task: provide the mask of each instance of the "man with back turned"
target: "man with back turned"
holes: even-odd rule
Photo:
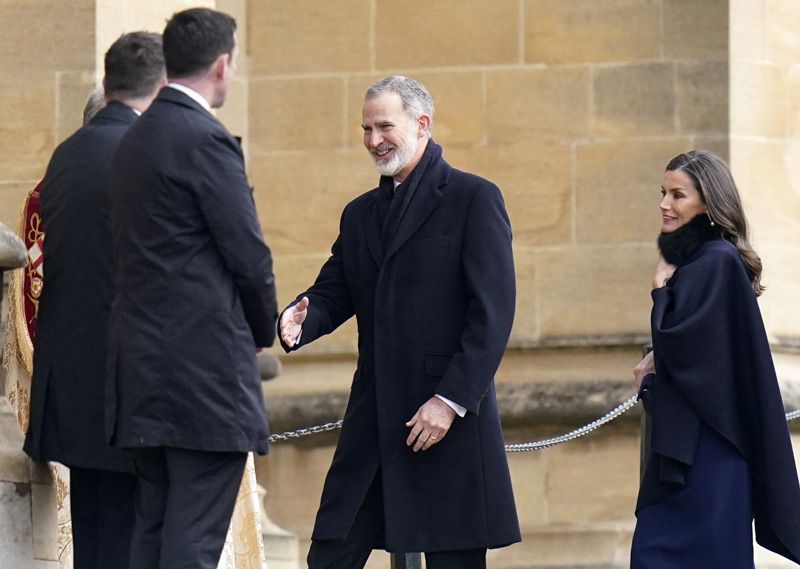
[[[46,234],[42,267],[33,266],[31,295],[35,298],[44,277],[36,323],[30,418],[24,449],[34,460],[59,462],[70,468],[70,505],[75,569],[127,568],[134,517],[134,494],[136,487],[132,456],[123,450],[109,448],[103,435],[109,310],[112,293],[112,263],[108,173],[116,146],[140,113],[147,109],[166,79],[160,35],[134,31],[117,38],[105,55],[105,108],[56,148],[39,190],[42,227]]]
[[[235,503],[248,451],[267,452],[267,423],[256,360],[257,348],[273,344],[277,311],[270,253],[262,236],[239,145],[210,111],[223,105],[236,65],[235,20],[226,14],[208,9],[190,9],[173,15],[163,32],[164,53],[169,83],[119,145],[112,169],[114,188],[112,210],[115,275],[111,323],[107,434],[114,446],[134,449],[140,488],[131,563],[132,569],[216,569]]]
[[[486,180],[450,167],[443,159],[441,148],[430,137],[434,103],[425,88],[413,79],[393,75],[374,84],[366,92],[362,114],[363,141],[381,175],[379,186],[347,204],[341,217],[339,236],[315,283],[282,313],[280,337],[286,351],[297,349],[332,331],[355,314],[359,332],[359,357],[342,431],[325,484],[308,557],[309,569],[357,569],[364,566],[372,548],[383,548],[395,552],[426,552],[427,569],[484,569],[486,549],[516,543],[520,538],[494,387],[494,377],[510,333],[515,305],[515,282],[509,222],[499,188]]]

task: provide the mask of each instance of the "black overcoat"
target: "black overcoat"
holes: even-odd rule
[[[45,232],[44,261],[45,284],[40,300],[34,350],[34,366],[31,391],[30,424],[23,449],[37,461],[57,461],[71,467],[132,472],[132,462],[126,452],[108,447],[104,435],[104,401],[108,322],[112,291],[112,259],[108,193],[108,174],[114,149],[136,117],[133,110],[118,102],[111,102],[91,121],[59,145],[50,161],[40,189],[40,211]]]
[[[374,545],[393,551],[432,551],[504,546],[520,540],[519,530],[495,394],[494,377],[510,334],[515,304],[515,286],[510,225],[499,189],[486,180],[451,168],[441,157],[440,148],[431,142],[432,158],[393,237],[384,250],[380,240],[379,189],[368,192],[347,205],[341,217],[340,234],[313,287],[298,297],[307,296],[311,301],[298,348],[332,331],[353,315],[357,317],[359,357],[339,442],[326,481],[312,538],[316,539],[344,538],[376,472],[381,467],[385,513],[385,543]],[[434,393],[467,407],[466,417],[456,418],[446,437],[427,451],[415,453],[405,444],[409,431],[405,424]]]
[[[752,482],[752,500],[757,542],[796,562],[800,562],[800,488],[782,401],[767,337],[754,292],[737,249],[729,242],[719,238],[703,244],[679,266],[668,285],[653,290],[652,327],[656,374],[645,379],[649,387],[643,395],[653,420],[652,453],[642,480],[636,511],[681,488],[695,455],[701,420],[738,448],[748,464]]]
[[[267,422],[256,359],[256,346],[270,346],[274,339],[277,308],[270,253],[263,239],[239,145],[218,120],[188,96],[167,86],[120,142],[112,166],[112,230],[115,267],[113,304],[111,308],[107,437],[120,448],[164,446],[207,451],[267,451]]]

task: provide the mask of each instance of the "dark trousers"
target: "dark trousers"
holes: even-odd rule
[[[137,483],[136,476],[132,474],[83,468],[70,468],[70,501],[73,541],[74,569],[101,569],[114,568],[127,569],[128,565],[135,516],[134,512],[135,494]]]
[[[131,554],[130,569],[216,569],[222,550],[241,482],[247,454],[237,452],[210,452],[160,447],[135,450],[136,466],[139,482],[136,504],[136,519]]]
[[[313,540],[307,557],[308,569],[362,569],[376,543],[382,542],[384,533],[384,516],[381,475],[379,470],[368,491],[346,538],[339,540]],[[486,569],[486,548],[435,552],[425,552],[426,569]]]

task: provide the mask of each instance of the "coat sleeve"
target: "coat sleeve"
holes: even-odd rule
[[[250,187],[247,181],[242,156],[233,138],[215,135],[199,143],[195,149],[194,164],[198,190],[197,199],[212,236],[231,274],[244,310],[245,317],[251,329],[256,345],[260,347],[269,347],[274,342],[277,313],[277,303],[270,250],[264,241]]]
[[[500,190],[492,184],[485,182],[478,189],[469,209],[464,234],[462,262],[469,300],[465,327],[461,336],[458,349],[451,359],[435,392],[463,406],[471,413],[478,414],[481,401],[488,391],[503,355],[511,332],[515,307],[515,276],[513,259],[511,226]]]
[[[352,302],[351,293],[343,268],[341,231],[347,211],[346,208],[340,223],[340,233],[332,247],[330,256],[322,267],[318,276],[311,288],[297,297],[281,314],[301,300],[303,296],[310,298],[306,320],[303,324],[300,340],[295,346],[289,348],[280,337],[281,345],[286,352],[294,351],[324,335],[331,333],[354,314],[354,307]]]

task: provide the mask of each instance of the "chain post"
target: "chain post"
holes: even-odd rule
[[[651,418],[646,412],[642,412],[641,421],[640,459],[640,478],[643,476],[646,464],[649,454],[651,439],[651,433],[652,425]],[[643,357],[652,352],[653,348],[651,344],[649,344],[644,346],[642,351]]]
[[[421,553],[394,553],[390,554],[391,562],[390,569],[422,569]]]

